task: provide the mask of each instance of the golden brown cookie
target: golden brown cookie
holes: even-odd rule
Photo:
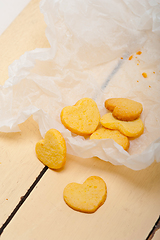
[[[107,194],[107,188],[105,183],[103,179],[97,176],[92,176],[88,178],[87,178],[85,182],[83,184],[73,183],[68,184],[65,188],[63,194],[64,201],[66,202],[68,206],[75,210],[86,213],[92,213],[94,212],[105,202]]]
[[[63,137],[59,131],[55,129],[50,129],[46,134],[44,139],[43,139],[38,142],[37,143],[35,149],[38,159],[45,165],[52,169],[58,169],[63,167],[66,161],[66,145],[65,141]]]
[[[102,128],[97,129],[90,137],[90,139],[113,139],[113,140],[124,148],[124,150],[127,150],[129,147],[129,141],[128,137],[127,137],[122,134],[117,130],[113,130],[107,129],[102,127]]]
[[[143,109],[143,108],[142,104],[133,100],[132,100],[125,98],[110,98],[105,101],[105,107],[110,111],[111,111],[114,117],[120,120],[127,121],[131,121],[136,119],[139,118],[140,115]]]
[[[96,103],[95,102],[95,101],[90,98],[84,98],[80,100],[73,106],[68,106],[62,109],[61,114],[61,121],[65,127],[75,134],[84,135],[88,135],[93,133],[96,129],[99,123],[100,118],[100,114]]]
[[[123,134],[128,137],[132,137],[134,138],[139,136],[143,133],[144,129],[144,126],[142,120],[139,118],[133,121],[122,121],[117,119],[113,117],[112,113],[107,113],[100,119],[100,123],[101,123],[103,127],[110,129],[118,130]]]

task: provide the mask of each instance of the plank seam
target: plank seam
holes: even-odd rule
[[[47,171],[48,167],[46,166],[45,166],[36,178],[35,180],[27,191],[24,196],[21,197],[19,203],[17,205],[6,220],[2,226],[1,225],[0,232],[0,237],[2,233],[7,226],[13,218],[22,205],[31,193],[37,184],[45,173]]]
[[[147,238],[146,239],[146,240],[150,240],[153,239],[154,236],[157,230],[160,229],[160,214],[159,217],[156,222],[149,234]]]

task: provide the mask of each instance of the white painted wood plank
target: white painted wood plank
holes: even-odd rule
[[[37,48],[49,48],[50,46],[47,39],[45,35],[45,31],[46,25],[44,21],[44,17],[42,13],[40,12],[39,5],[40,0],[31,0],[31,1],[27,6],[18,16],[5,31],[0,37],[0,84],[4,84],[4,83],[8,78],[8,66],[14,62],[15,60],[20,58],[22,54],[23,54],[27,51],[29,51],[33,50]]]
[[[37,141],[42,137],[39,132],[38,125],[31,117],[25,123],[20,125],[21,131],[20,133],[0,133],[0,144],[1,148],[0,155],[0,227],[8,217],[15,207],[20,200],[21,196],[23,196],[44,166],[37,160],[35,153],[35,145]]]
[[[23,239],[24,240],[32,239],[37,240],[51,239],[66,240],[87,240],[103,240],[107,239],[112,240],[138,240],[145,239],[149,233],[158,217],[160,210],[160,193],[159,189],[160,183],[160,164],[155,163],[145,170],[139,171],[133,171],[122,166],[115,166],[95,158],[91,159],[82,159],[73,157],[68,155],[66,165],[61,171],[56,171],[48,170],[32,193],[3,233],[1,239],[4,240],[10,239],[17,240]],[[63,200],[63,188],[70,182],[75,182],[82,183],[88,176],[97,175],[104,179],[108,188],[108,194],[106,202],[94,214],[86,214],[77,212],[68,207]]]
[[[41,137],[37,123],[33,121],[31,116],[25,123],[20,125],[21,133],[0,133],[0,227],[18,203],[22,195],[24,195],[30,186],[44,166],[37,159],[35,153],[35,144]],[[40,13],[39,6],[40,0],[32,0],[28,5],[11,24],[0,37],[0,84],[3,84],[8,77],[8,67],[14,60],[18,58],[27,51],[35,49],[37,47],[49,47],[47,39],[45,36],[45,29],[46,25],[44,21],[43,14]]]

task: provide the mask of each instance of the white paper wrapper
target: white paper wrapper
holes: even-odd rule
[[[137,170],[143,169],[150,165],[154,160],[160,162],[160,42],[160,0],[125,0],[121,1],[117,0],[43,0],[40,4],[40,8],[47,24],[46,35],[51,45],[51,49],[36,49],[30,52],[26,52],[20,59],[15,61],[9,68],[9,78],[4,85],[0,87],[0,131],[7,132],[19,131],[18,125],[26,120],[29,116],[33,115],[34,120],[38,122],[41,133],[43,137],[49,128],[55,128],[59,130],[65,138],[67,146],[67,153],[86,158],[96,156],[103,160],[108,161],[116,165],[124,165],[132,169]],[[121,147],[112,140],[89,140],[73,134],[62,125],[60,119],[60,114],[63,107],[74,104],[83,97],[89,97],[95,100],[100,111],[101,116],[107,112],[104,106],[104,102],[107,98],[116,97],[126,97],[141,102],[144,109],[141,117],[145,126],[144,134],[138,138],[130,141],[130,147],[128,153]],[[144,71],[149,76],[145,79],[142,75]],[[135,53],[140,50],[142,53],[140,56]],[[127,58],[132,54],[133,56],[132,61]]]

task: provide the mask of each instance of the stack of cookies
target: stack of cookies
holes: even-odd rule
[[[127,138],[134,138],[138,137],[142,134],[144,130],[144,126],[142,120],[140,119],[140,115],[143,109],[143,107],[141,103],[125,98],[110,98],[112,99],[107,99],[105,102],[105,106],[110,112],[104,115],[100,120],[100,122],[103,127],[97,130],[91,135],[90,139],[93,139],[112,138],[120,145],[126,150],[129,148],[129,139]]]
[[[105,101],[105,106],[110,112],[101,117],[97,106],[94,100],[87,98],[83,98],[77,102],[74,106],[68,106],[64,108],[61,113],[61,120],[64,126],[72,132],[81,135],[85,136],[90,135],[90,139],[108,139],[106,138],[112,139],[120,145],[126,150],[129,148],[129,141],[128,137],[133,138],[140,136],[144,130],[144,126],[142,120],[140,119],[140,115],[143,109],[142,104],[138,102],[125,98],[112,98]]]

